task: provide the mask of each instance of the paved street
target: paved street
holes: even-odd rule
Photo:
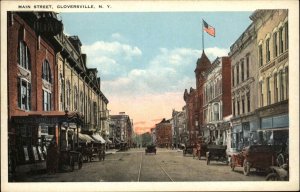
[[[210,165],[206,165],[206,162],[202,156],[202,160],[195,159],[191,156],[183,156],[181,151],[162,149],[158,148],[157,155],[149,154],[145,155],[144,149],[131,149],[125,152],[118,152],[108,155],[104,161],[95,160],[84,164],[82,169],[71,172],[58,173],[50,175],[48,174],[39,174],[31,175],[27,174],[26,177],[19,178],[19,181],[32,182],[100,182],[123,181],[143,182],[148,181],[170,182],[175,181],[263,181],[265,178],[265,174],[253,172],[248,176],[244,176],[242,172],[242,168],[238,168],[233,172],[230,167],[221,162],[211,161]]]

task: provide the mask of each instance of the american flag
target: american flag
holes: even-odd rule
[[[215,37],[215,28],[209,25],[203,20],[203,30],[207,32],[208,34]]]

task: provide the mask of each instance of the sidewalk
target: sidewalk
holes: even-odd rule
[[[105,151],[105,155],[115,154],[117,151],[117,149],[109,149]]]

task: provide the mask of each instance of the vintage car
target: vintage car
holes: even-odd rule
[[[207,148],[206,157],[207,165],[209,165],[211,160],[221,161],[226,163],[227,164],[228,164],[228,160],[226,151],[227,147],[225,144],[225,146],[223,145],[208,145]]]
[[[252,146],[245,147],[240,153],[231,155],[230,164],[232,171],[234,171],[235,167],[243,167],[243,172],[245,176],[249,175],[250,171],[251,168],[255,168],[257,170],[262,170],[266,171],[268,170],[270,166],[274,165],[275,159],[275,154],[273,149],[271,145],[250,145]]]
[[[148,145],[145,150],[145,154],[152,153],[156,154],[156,146],[154,145]]]
[[[97,159],[100,161],[105,159],[105,145],[100,143],[90,143],[90,144],[83,146],[81,146],[80,151],[82,154],[84,162],[85,161],[91,161]]]
[[[186,156],[188,154],[193,155],[193,150],[194,152],[193,148],[194,150],[194,146],[185,146],[185,148],[183,150],[183,156]]]

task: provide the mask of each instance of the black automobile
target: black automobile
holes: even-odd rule
[[[152,153],[156,154],[156,146],[154,145],[148,145],[145,150],[145,154]]]

